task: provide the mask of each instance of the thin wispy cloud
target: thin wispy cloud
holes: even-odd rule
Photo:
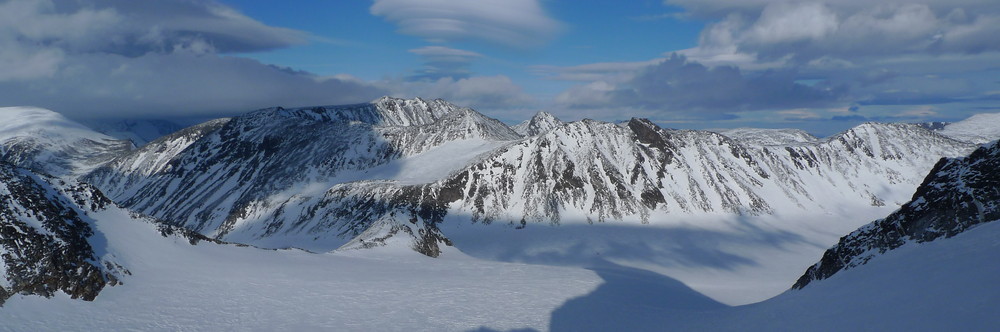
[[[411,80],[435,80],[446,77],[455,79],[468,78],[471,74],[469,67],[474,60],[484,56],[475,52],[439,46],[427,46],[420,48],[407,51],[418,55],[423,59],[424,67],[416,71],[416,74],[407,78]]]
[[[541,45],[555,37],[562,28],[562,24],[548,15],[538,0],[489,0],[467,1],[431,0],[375,0],[370,9],[371,13],[397,25],[400,32],[423,38],[431,42],[439,43],[461,41],[480,41],[515,47],[532,47]]]

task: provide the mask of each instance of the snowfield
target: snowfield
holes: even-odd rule
[[[87,208],[94,203],[64,195],[61,201],[80,214],[95,232],[89,239],[98,268],[111,261],[130,272],[115,275],[123,284],[105,287],[92,303],[58,292],[54,298],[16,294],[0,307],[0,331],[127,330],[481,331],[846,330],[989,330],[1000,324],[1000,288],[993,287],[1000,275],[1000,223],[981,224],[951,238],[925,243],[910,243],[799,290],[788,289],[842,237],[904,205],[939,158],[967,155],[981,140],[1000,138],[991,114],[952,124],[937,134],[915,125],[867,123],[822,140],[797,130],[732,129],[722,133],[663,129],[642,118],[619,124],[587,120],[566,123],[545,112],[513,128],[468,109],[438,101],[383,98],[369,104],[262,110],[184,129],[140,147],[89,130],[50,111],[30,108],[0,108],[0,161],[54,175],[43,191],[53,196],[83,178],[123,207]],[[201,242],[194,246],[180,236],[163,236],[150,218],[133,215],[129,209],[216,239],[255,246]],[[43,233],[47,228],[38,215],[66,216],[64,209],[43,209],[22,201],[17,220]],[[0,254],[23,247],[24,234],[7,227]],[[27,197],[13,187],[2,198]],[[13,289],[11,281],[0,277],[0,286]]]
[[[124,277],[122,285],[107,288],[92,302],[70,299],[62,293],[51,299],[35,296],[14,295],[0,310],[0,330],[23,331],[174,330],[246,330],[265,331],[288,330],[385,331],[460,331],[486,327],[503,330],[524,328],[547,329],[550,313],[571,298],[587,294],[602,282],[592,270],[480,261],[453,251],[440,260],[423,256],[406,247],[386,247],[373,250],[318,254],[295,250],[268,250],[203,242],[193,246],[183,239],[161,237],[152,225],[132,220],[121,210],[113,209],[92,215],[97,221],[97,236],[106,240],[106,254],[130,270],[131,275]]]
[[[75,301],[61,294],[51,299],[34,296],[13,296],[0,311],[1,330],[19,331],[114,330],[158,330],[449,331],[484,331],[521,329],[561,331],[764,330],[991,330],[1000,320],[992,309],[1000,306],[1000,289],[987,286],[1000,279],[1000,265],[987,263],[1000,260],[1000,223],[984,224],[952,238],[921,244],[909,244],[876,258],[870,263],[815,283],[802,290],[789,291],[761,303],[732,307],[716,302],[676,280],[659,274],[598,260],[588,269],[505,263],[478,260],[454,251],[436,259],[413,253],[408,247],[390,246],[372,250],[314,254],[296,250],[278,251],[205,243],[192,246],[183,240],[160,237],[151,225],[130,220],[119,211],[102,212],[97,228],[107,241],[107,252],[132,271],[119,286],[107,288],[94,302]]]

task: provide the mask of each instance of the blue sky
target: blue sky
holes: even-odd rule
[[[442,98],[514,124],[543,109],[569,121],[587,118],[616,121],[640,116],[674,128],[793,127],[825,136],[865,121],[955,121],[976,113],[1000,112],[1000,2],[985,0],[786,1],[780,0],[645,0],[630,1],[568,0],[343,0],[339,1],[185,0],[0,0],[0,99],[0,105],[32,105],[45,107],[79,118],[200,118],[226,116],[264,107],[365,102],[380,96]]]

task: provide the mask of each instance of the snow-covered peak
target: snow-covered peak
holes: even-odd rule
[[[540,111],[533,116],[532,118],[512,127],[514,131],[523,136],[533,136],[541,134],[550,130],[564,125],[565,123],[553,115],[544,111]]]
[[[55,175],[81,174],[108,160],[116,154],[130,149],[132,145],[127,141],[121,141],[95,131],[58,113],[45,109],[33,107],[0,107],[0,149],[3,160],[19,166]]]
[[[112,137],[99,133],[77,122],[73,121],[54,111],[35,107],[2,107],[0,111],[0,140],[6,140],[13,137],[28,136],[35,136],[39,138],[66,140],[88,139],[95,140],[113,140]]]
[[[424,125],[432,123],[447,114],[464,108],[455,105],[440,99],[436,99],[431,101],[427,101],[421,98],[407,99],[387,97],[383,97],[372,102],[377,108],[382,117],[382,124],[386,125],[403,126]]]
[[[816,142],[818,138],[800,129],[774,129],[752,128],[733,128],[727,129],[715,130],[716,132],[731,138],[739,140],[751,145],[764,146],[791,145]]]
[[[946,125],[939,133],[945,136],[958,140],[978,144],[982,144],[996,140],[1000,137],[1000,113],[985,113],[974,115],[965,120]]]
[[[259,110],[240,117],[252,122],[264,124],[274,121],[274,117],[289,118],[297,118],[320,122],[361,122],[380,127],[397,127],[420,126],[432,124],[444,116],[453,112],[467,109],[439,99],[428,101],[420,98],[406,99],[383,97],[369,103],[342,105],[319,106],[290,108],[276,107]]]

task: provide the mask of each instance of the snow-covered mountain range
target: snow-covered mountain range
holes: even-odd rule
[[[845,237],[795,284],[808,294],[816,281],[858,266],[905,243],[955,235],[977,222],[945,225],[955,219],[993,220],[990,199],[996,190],[996,144],[975,148],[1000,133],[977,118],[933,128],[914,124],[866,123],[824,139],[796,130],[742,129],[711,131],[664,129],[645,119],[614,123],[591,120],[564,122],[544,111],[515,127],[442,100],[385,98],[365,104],[298,108],[269,108],[182,129],[141,146],[101,134],[44,109],[0,108],[6,122],[0,129],[1,249],[5,264],[0,299],[14,296],[19,305],[35,306],[14,294],[67,295],[91,300],[107,286],[134,281],[146,287],[165,281],[137,274],[175,275],[166,270],[192,265],[206,276],[192,292],[213,293],[224,266],[263,278],[276,274],[254,267],[259,256],[286,270],[325,274],[334,272],[279,261],[286,259],[354,265],[354,255],[391,252],[393,264],[414,259],[410,250],[443,260],[429,265],[460,272],[469,263],[496,272],[490,279],[500,298],[524,284],[559,275],[571,276],[560,290],[557,304],[601,281],[573,265],[589,268],[613,285],[618,274],[653,281],[639,269],[657,271],[693,288],[672,288],[693,301],[712,308],[759,301],[783,291],[842,234],[903,205],[902,209]],[[268,248],[302,248],[322,256],[292,249],[260,255],[225,242]],[[542,314],[520,310],[535,329],[549,320]],[[724,318],[717,324],[678,320],[677,326],[726,327]],[[581,328],[558,318],[554,311],[550,328]],[[762,307],[786,308],[790,292]],[[489,260],[571,266],[534,268]],[[352,285],[372,276],[339,274]],[[295,286],[275,286],[274,293],[303,291]],[[68,305],[65,309],[87,317],[94,312]],[[722,316],[739,317],[758,309],[740,309]],[[148,263],[169,258],[170,264],[152,268]],[[220,265],[216,252],[234,262]],[[217,244],[190,247],[201,239]],[[435,324],[446,329],[475,326]],[[468,285],[473,289],[494,287],[485,284]],[[529,274],[515,277],[507,268]],[[652,303],[627,303],[648,309]],[[540,296],[515,301],[541,301]],[[735,296],[754,288],[758,293]]]
[[[273,248],[300,247],[316,251],[331,251],[357,238],[368,246],[391,234],[413,234],[415,247],[431,246],[426,241],[447,242],[436,227],[448,215],[462,216],[474,223],[495,223],[520,228],[536,225],[611,222],[637,224],[669,224],[678,217],[708,215],[764,215],[804,212],[835,212],[846,208],[897,205],[903,202],[938,158],[967,154],[975,145],[941,136],[915,125],[868,123],[823,140],[803,136],[786,145],[788,132],[776,131],[766,145],[759,142],[765,131],[728,137],[714,132],[664,129],[640,118],[621,125],[590,120],[565,123],[544,112],[513,129],[474,111],[437,100],[383,98],[370,104],[292,109],[273,108],[198,125],[164,137],[117,158],[83,177],[126,207],[215,238]]]

